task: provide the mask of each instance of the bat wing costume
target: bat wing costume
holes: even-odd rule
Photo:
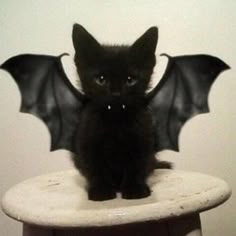
[[[82,108],[84,99],[83,95],[73,87],[63,70],[61,60],[62,55],[58,57],[51,56],[26,54],[10,58],[0,67],[10,73],[16,82],[20,90],[22,97],[22,99],[20,111],[26,113],[32,114],[43,120],[49,129],[51,136],[51,151],[59,149],[66,149],[74,152],[72,140],[76,127],[79,122],[79,113]]]
[[[80,122],[80,115],[86,103],[86,95],[82,94],[73,87],[67,77],[63,70],[61,59],[62,55],[57,57],[53,56],[25,54],[12,57],[2,64],[0,68],[10,73],[16,82],[22,95],[21,112],[34,114],[45,122],[51,134],[51,150],[64,149],[74,152],[73,143],[73,138],[76,128]],[[165,72],[161,80],[153,90],[146,95],[147,99],[153,119],[154,135],[156,146],[156,152],[166,149],[178,151],[178,137],[181,129],[185,122],[195,115],[208,112],[208,96],[211,86],[219,74],[224,70],[229,69],[228,65],[218,58],[208,55],[194,55],[171,57],[167,55],[169,61]]]

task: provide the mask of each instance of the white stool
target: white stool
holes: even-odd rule
[[[16,220],[23,222],[23,236],[73,236],[77,235],[82,236],[127,236],[125,235],[139,236],[143,235],[148,236],[202,236],[199,212],[213,208],[227,200],[231,194],[230,186],[222,180],[211,176],[198,173],[173,170],[156,170],[149,180],[152,191],[151,197],[137,200],[129,200],[121,199],[119,195],[116,199],[107,201],[100,202],[88,201],[85,189],[85,179],[75,170],[61,172],[53,173],[33,178],[25,181],[15,186],[8,191],[3,198],[2,203],[3,211],[9,216]]]

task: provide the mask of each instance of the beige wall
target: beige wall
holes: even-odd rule
[[[24,52],[52,54],[57,55],[65,51],[73,52],[71,40],[71,29],[74,22],[82,24],[100,40],[104,42],[130,43],[149,27],[156,24],[159,28],[160,37],[156,56],[163,52],[175,55],[198,53],[205,53],[217,55],[231,65],[232,69],[222,74],[214,85],[209,98],[211,113],[207,115],[201,115],[187,123],[180,136],[180,154],[169,151],[161,153],[160,157],[174,162],[177,169],[193,170],[218,176],[224,179],[234,188],[236,176],[235,167],[236,149],[234,145],[236,138],[236,129],[235,120],[236,116],[235,101],[236,82],[234,69],[236,65],[236,0],[198,0],[194,1],[138,0],[109,1],[75,0],[28,1],[0,0],[0,62],[11,56]],[[30,115],[19,113],[20,97],[18,89],[7,73],[0,70],[0,196],[13,185],[29,177],[53,171],[71,168],[68,152],[64,151],[49,152],[49,135],[45,126],[37,119]],[[236,219],[236,200],[234,194],[227,203],[213,210],[202,214],[202,223],[205,236],[234,236],[236,231],[235,223]],[[21,236],[21,224],[9,219],[0,211],[0,222],[1,236]],[[156,73],[159,74],[159,68],[156,66]]]

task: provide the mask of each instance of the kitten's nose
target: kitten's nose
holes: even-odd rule
[[[112,92],[112,96],[120,96],[120,92]]]

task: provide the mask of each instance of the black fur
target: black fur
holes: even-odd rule
[[[150,195],[150,190],[146,183],[147,178],[154,168],[155,158],[153,132],[151,116],[145,101],[145,93],[149,84],[155,63],[155,51],[157,40],[157,27],[152,27],[130,46],[114,46],[100,45],[81,25],[75,24],[73,30],[73,40],[75,51],[75,57],[74,59],[81,82],[83,91],[87,97],[88,101],[82,113],[80,122],[74,144],[76,152],[80,152],[80,156],[74,156],[73,160],[75,165],[87,179],[88,183],[88,191],[89,199],[94,200],[105,200],[115,198],[118,191],[122,192],[122,197],[128,199],[142,198]]]

